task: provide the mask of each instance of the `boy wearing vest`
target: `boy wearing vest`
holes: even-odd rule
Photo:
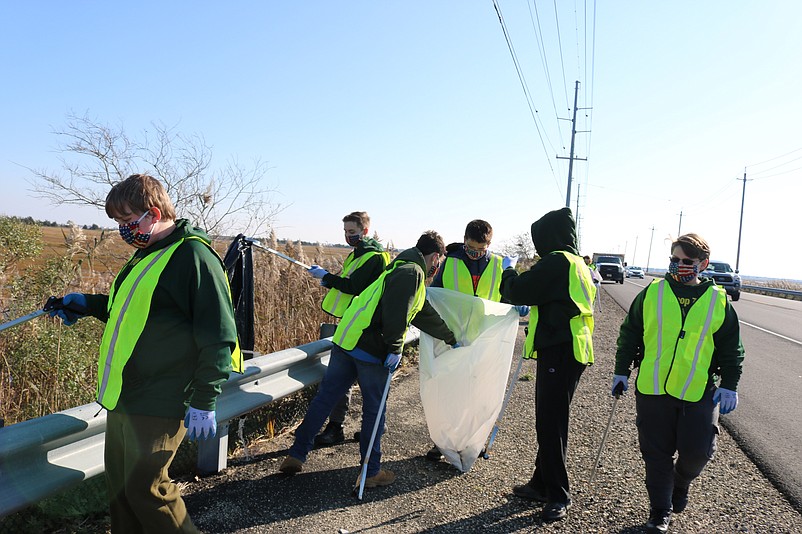
[[[369,237],[370,218],[366,212],[352,212],[342,219],[346,243],[354,247],[344,261],[342,271],[339,275],[334,275],[317,265],[312,265],[308,272],[315,278],[319,279],[322,286],[330,289],[320,307],[334,317],[341,318],[353,298],[378,278],[389,263],[389,255],[379,242]],[[343,425],[350,401],[350,388],[335,405],[329,417],[329,422],[324,431],[315,438],[315,445],[328,446],[344,441]]]
[[[546,214],[531,226],[533,242],[540,259],[530,270],[519,275],[514,269],[507,268],[502,275],[501,294],[511,302],[531,306],[528,332],[522,357],[537,359],[535,400],[537,449],[534,473],[529,483],[513,487],[513,494],[523,498],[547,503],[540,515],[545,522],[564,519],[571,501],[566,464],[570,406],[574,393],[585,368],[594,362],[592,345],[594,285],[588,268],[577,252],[575,222],[570,209],[564,208]]]
[[[699,475],[716,450],[719,414],[729,413],[736,408],[738,401],[736,389],[741,375],[744,355],[737,314],[727,300],[726,292],[711,280],[697,277],[708,266],[710,251],[708,244],[696,234],[685,234],[672,243],[669,269],[664,279],[654,281],[636,296],[620,329],[612,393],[627,391],[631,364],[639,367],[636,383],[636,419],[640,447],[646,470],[646,486],[650,501],[650,516],[646,526],[648,532],[667,532],[672,514],[681,512],[686,508],[690,483]]]
[[[442,287],[495,302],[503,301],[499,289],[503,267],[503,258],[489,252],[493,231],[491,225],[483,220],[476,219],[469,222],[466,227],[463,242],[448,244],[444,263],[437,272],[430,287]],[[426,454],[427,461],[440,461],[443,457],[439,449],[434,445]],[[529,310],[528,306],[517,306],[519,313],[522,317],[528,314]]]
[[[176,220],[175,210],[162,184],[148,175],[134,175],[113,186],[106,199],[106,214],[119,224],[120,237],[137,250],[113,280],[109,295],[72,293],[62,299],[67,309],[56,312],[68,326],[87,314],[107,323],[101,343],[98,376],[98,401],[107,411],[104,462],[110,501],[111,528],[113,533],[140,532],[196,532],[177,487],[170,479],[167,471],[183,438],[202,439],[216,435],[216,400],[234,364],[241,366],[234,315],[226,276],[222,262],[211,247],[209,237],[184,219]]]
[[[355,297],[343,316],[333,337],[333,345],[327,371],[303,421],[295,432],[295,439],[278,471],[292,475],[301,471],[314,439],[334,405],[354,382],[358,381],[363,399],[363,406],[360,445],[361,462],[364,462],[374,425],[379,418],[377,432],[368,463],[365,484],[366,488],[389,485],[396,479],[392,471],[380,469],[381,451],[381,438],[384,426],[385,410],[378,412],[387,378],[399,365],[407,329],[412,324],[429,334],[453,346],[457,343],[454,335],[434,309],[425,299],[425,280],[436,272],[445,249],[442,239],[436,232],[428,231],[420,237],[415,247],[404,251],[395,259],[375,282]]]

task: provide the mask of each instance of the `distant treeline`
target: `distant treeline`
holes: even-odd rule
[[[60,223],[53,221],[46,220],[42,221],[29,217],[7,216],[8,219],[24,224],[36,226],[51,227],[68,227],[72,225],[69,223]],[[81,229],[88,230],[99,230],[103,228],[96,224],[90,225],[83,225]]]

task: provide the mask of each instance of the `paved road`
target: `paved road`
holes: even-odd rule
[[[739,387],[739,406],[736,411],[722,418],[723,423],[759,467],[798,509],[802,508],[802,420],[799,399],[802,387],[802,302],[761,295],[742,293],[740,301],[732,303],[741,320],[741,334],[746,353],[744,372]],[[648,276],[645,281],[628,279],[624,285],[604,284],[604,288],[624,309],[628,309],[633,298],[651,280]]]

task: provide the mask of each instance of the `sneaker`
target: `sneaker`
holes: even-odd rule
[[[671,518],[671,510],[651,509],[649,519],[645,525],[647,532],[658,534],[667,533]]]
[[[329,422],[324,431],[315,437],[314,442],[316,446],[329,446],[341,443],[345,441],[342,423]]]
[[[679,513],[685,510],[687,506],[688,502],[688,497],[689,487],[679,487],[675,486],[673,490],[672,497],[672,503],[673,513]]]
[[[438,462],[444,458],[442,454],[437,446],[433,446],[426,454],[426,459],[433,462]]]
[[[391,484],[395,481],[396,477],[392,471],[381,469],[375,476],[366,478],[365,483],[365,488],[374,488],[380,486],[387,486]],[[357,479],[356,487],[359,487],[361,474]]]
[[[564,519],[567,515],[567,509],[570,503],[551,502],[546,504],[541,513],[541,518],[545,521],[555,521]]]
[[[279,471],[286,474],[295,474],[301,471],[303,466],[303,462],[293,457],[288,455],[283,461],[279,467]]]
[[[517,485],[512,488],[513,494],[521,498],[528,500],[546,503],[548,500],[547,495],[539,490],[533,487],[528,482],[527,484]]]

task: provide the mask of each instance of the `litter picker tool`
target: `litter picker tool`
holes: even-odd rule
[[[52,296],[50,296],[42,309],[36,311],[0,325],[0,331],[2,331],[20,324],[24,323],[54,310],[64,309],[70,312],[82,315],[86,313],[86,310],[80,310],[69,307],[65,307],[63,304],[63,299]]]
[[[362,500],[369,460],[381,419],[381,415],[385,406],[389,390],[392,377],[392,370],[388,374],[387,380],[380,403],[379,407],[366,454],[358,481],[358,484],[355,484],[353,491],[357,496],[359,500]]]
[[[483,459],[488,459],[490,451],[493,445],[506,409],[511,397],[514,388],[518,380],[522,368],[523,360],[523,356],[519,360],[518,364],[510,385],[505,396],[502,406],[490,436],[488,444],[482,454]]]
[[[308,270],[312,267],[305,264],[272,248],[263,246],[257,241],[251,238],[246,238],[247,241],[253,246],[259,249],[266,251],[301,267]]]
[[[606,441],[610,427],[614,417],[618,401],[623,391],[623,383],[620,383],[615,386],[613,404],[606,428],[605,429],[599,449],[595,459],[591,475],[588,481],[588,485],[592,484],[595,477],[600,458],[602,454]]]

